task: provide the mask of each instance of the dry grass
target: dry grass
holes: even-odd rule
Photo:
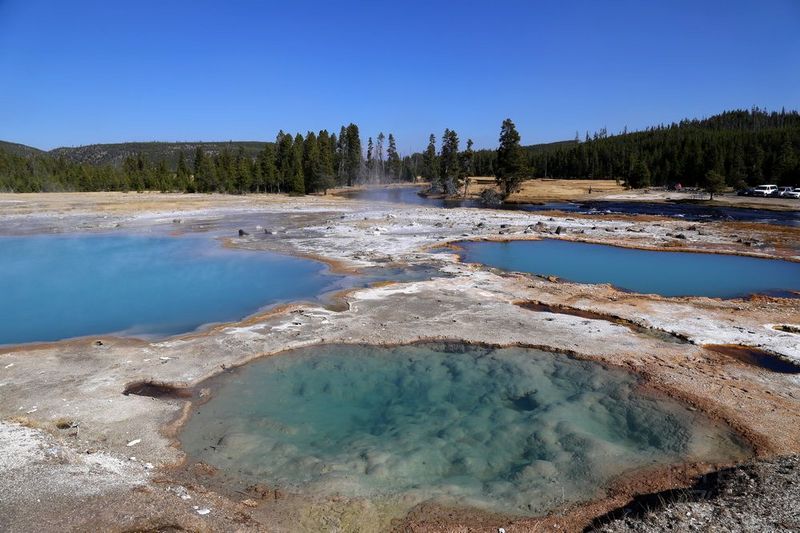
[[[14,416],[9,419],[10,422],[32,429],[44,429],[47,427],[45,425],[38,421],[25,416]]]
[[[574,180],[552,179],[534,179],[523,182],[519,191],[511,195],[507,201],[513,203],[529,203],[555,201],[580,200],[592,199],[601,195],[623,192],[625,188],[612,180]],[[479,197],[483,190],[490,188],[497,189],[494,178],[488,177],[471,177],[467,193],[469,197]]]

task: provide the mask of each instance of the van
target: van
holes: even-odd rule
[[[770,185],[761,185],[753,189],[752,194],[754,196],[759,196],[766,197],[771,195],[779,190],[776,185]]]

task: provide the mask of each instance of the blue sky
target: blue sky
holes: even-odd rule
[[[357,122],[364,138],[382,131],[395,133],[401,152],[423,148],[431,131],[439,137],[445,128],[455,129],[463,141],[472,137],[478,147],[495,147],[502,119],[512,117],[526,144],[573,138],[576,130],[636,128],[743,107],[800,108],[800,0],[726,1],[502,1],[311,2],[203,1],[82,1],[0,0],[0,139],[46,148],[105,142],[164,140],[272,140],[278,131],[336,130],[344,123]]]

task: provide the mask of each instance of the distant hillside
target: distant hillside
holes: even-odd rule
[[[547,151],[560,148],[567,148],[578,144],[578,141],[572,140],[567,140],[563,141],[558,141],[547,143],[543,143],[531,145],[523,146],[524,149],[530,154]]]
[[[0,141],[0,150],[19,156],[28,157],[44,153],[43,151],[36,148],[21,144],[4,141]]]
[[[200,145],[209,156],[217,155],[226,147],[234,154],[242,147],[248,157],[255,158],[263,149],[266,144],[274,144],[260,141],[230,141],[228,142],[133,142],[110,144],[97,144],[74,147],[60,147],[47,152],[54,157],[62,157],[72,162],[96,165],[110,165],[119,168],[127,157],[134,157],[141,153],[147,160],[154,162],[165,161],[170,169],[175,169],[181,150],[188,161],[192,161],[195,149]]]

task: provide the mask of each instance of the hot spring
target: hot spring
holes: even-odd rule
[[[793,291],[800,291],[800,264],[783,260],[716,254],[640,250],[614,246],[546,239],[533,241],[483,242],[463,242],[458,244],[464,249],[461,255],[464,261],[479,263],[506,270],[558,276],[570,281],[582,283],[609,283],[620,288],[644,294],[652,293],[667,296],[701,296],[725,298],[741,297],[756,293],[791,297]]]
[[[40,341],[50,341],[80,336],[112,333],[138,336],[159,337],[192,331],[205,324],[238,320],[268,305],[299,299],[311,300],[333,287],[339,277],[328,274],[325,265],[314,261],[271,253],[227,249],[208,236],[148,236],[132,234],[83,234],[79,235],[46,235],[0,238],[0,345]]]
[[[565,504],[601,496],[604,488],[614,477],[637,469],[688,461],[726,462],[742,458],[749,452],[730,430],[665,397],[643,390],[637,377],[623,371],[553,353],[523,348],[492,348],[455,344],[421,344],[396,347],[325,345],[286,352],[260,360],[212,379],[213,398],[197,408],[179,437],[190,458],[216,466],[244,484],[260,482],[311,495],[401,499],[410,506],[423,501],[522,515],[540,514]]]

